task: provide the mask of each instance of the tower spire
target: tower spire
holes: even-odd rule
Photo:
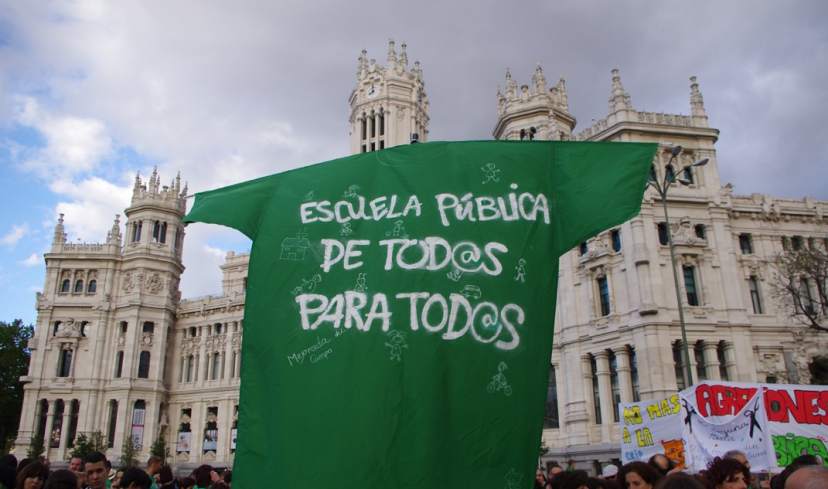
[[[388,47],[387,58],[386,63],[388,68],[393,69],[397,62],[397,56],[395,48],[395,42],[393,39],[389,39],[388,43]]]
[[[536,67],[535,71],[532,77],[534,93],[537,94],[542,94],[546,92],[547,88],[547,81],[544,75],[542,67],[539,62]]]
[[[107,239],[108,243],[120,246],[121,242],[120,223],[120,215],[116,214],[112,227],[108,234]]]
[[[612,84],[611,95],[609,99],[609,113],[611,114],[623,110],[633,110],[629,94],[625,91],[621,81],[619,69],[616,68],[611,71],[612,75]]]
[[[690,99],[691,115],[694,117],[707,117],[706,110],[705,110],[703,97],[700,91],[696,76],[690,76]]]
[[[66,243],[67,238],[64,227],[64,214],[60,213],[56,224],[54,229],[53,240],[52,245],[61,245]]]
[[[401,45],[400,56],[399,60],[402,67],[405,68],[408,66],[408,59],[406,50],[407,46],[407,44],[403,42]]]

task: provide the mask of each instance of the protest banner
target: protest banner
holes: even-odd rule
[[[729,404],[727,411],[723,410],[714,415],[705,412],[705,404],[697,405],[696,393],[699,386],[695,386],[697,390],[684,391],[680,394],[683,407],[682,413],[684,417],[682,438],[685,442],[686,462],[689,469],[694,472],[704,470],[715,457],[720,457],[732,450],[738,450],[745,453],[753,471],[769,471],[776,465],[771,439],[768,430],[766,413],[761,390],[752,388],[752,395],[739,402],[737,411],[735,403]]]
[[[774,455],[770,470],[779,471],[800,455],[809,454],[818,455],[828,466],[828,386],[718,382],[705,381],[681,392],[682,396],[688,400],[689,405],[696,409],[699,416],[713,422],[719,422],[730,419],[735,413],[743,410],[756,395],[760,395],[766,418],[765,425],[772,444]]]
[[[472,487],[486,489],[518,489],[532,484],[542,426],[552,341],[559,257],[587,238],[638,214],[656,144],[517,141],[412,144],[348,157],[197,194],[187,220],[232,226],[253,240],[245,308],[238,434],[233,481],[240,487],[255,487],[265,481],[274,488],[304,488],[335,484],[344,489],[386,488],[403,484],[409,488]],[[332,455],[320,464],[321,451]]]
[[[682,426],[680,395],[676,394],[665,399],[619,404],[621,424],[621,459],[623,463],[639,460],[646,461],[653,455],[663,453],[681,466],[684,462],[684,444],[682,440]]]

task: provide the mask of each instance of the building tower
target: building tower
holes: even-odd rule
[[[349,116],[351,148],[351,154],[375,151],[417,140],[423,142],[428,140],[429,105],[428,98],[425,92],[422,69],[418,60],[409,68],[406,44],[402,43],[400,53],[396,52],[394,40],[389,40],[386,67],[379,66],[375,59],[368,60],[367,51],[363,50],[358,59],[357,84],[349,98],[351,111]]]
[[[569,140],[576,122],[574,116],[569,113],[569,107],[565,81],[562,77],[552,88],[547,89],[547,82],[541,66],[538,64],[532,77],[532,85],[523,85],[518,88],[517,82],[513,79],[509,70],[506,71],[506,80],[505,95],[498,86],[497,97],[498,119],[492,134],[496,140]]]
[[[122,237],[119,215],[116,217],[104,243],[69,243],[64,228],[64,215],[60,216],[55,227],[51,250],[45,254],[46,276],[43,291],[37,295],[37,327],[29,345],[32,352],[28,374],[21,379],[25,384],[24,404],[15,448],[18,455],[24,455],[33,439],[43,438],[46,455],[53,460],[64,460],[73,446],[77,435],[101,432],[108,447],[110,458],[117,457],[122,448],[125,434],[130,435],[141,453],[146,453],[161,429],[163,406],[167,397],[166,360],[168,331],[173,326],[179,297],[178,282],[183,269],[181,255],[186,188],[182,192],[178,176],[169,186],[162,186],[155,170],[145,186],[137,176],[130,206],[127,210],[126,235]]]

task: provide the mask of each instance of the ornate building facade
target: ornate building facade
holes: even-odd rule
[[[222,268],[222,294],[181,300],[178,284],[184,269],[181,259],[186,189],[177,177],[166,187],[155,172],[146,182],[137,176],[123,234],[117,217],[104,244],[72,244],[67,241],[61,216],[55,228],[52,249],[45,255],[46,275],[43,292],[37,295],[37,330],[29,345],[32,353],[16,450],[22,456],[34,436],[43,436],[50,460],[65,460],[79,433],[102,432],[114,460],[129,436],[143,457],[161,434],[169,442],[171,461],[182,468],[204,463],[230,465],[234,457],[248,254],[228,253]],[[570,112],[564,79],[549,87],[542,69],[538,66],[529,85],[520,86],[507,71],[505,91],[498,90],[494,138],[658,142],[663,146],[652,168],[656,179],[703,157],[710,163],[680,175],[689,184],[672,188],[668,203],[678,257],[694,379],[808,383],[808,361],[828,346],[828,342],[792,320],[771,294],[772,259],[786,247],[828,246],[828,202],[784,199],[758,194],[738,196],[720,182],[715,147],[719,131],[710,127],[697,79],[690,78],[689,116],[636,111],[616,69],[612,71],[608,116],[576,133],[576,119]],[[665,397],[683,386],[680,335],[666,229],[657,194],[647,190],[639,216],[592,239],[561,257],[556,323],[543,439],[549,460],[573,461],[587,469],[619,457],[618,402]],[[404,43],[399,53],[391,42],[385,67],[361,54],[358,59],[357,83],[349,99],[351,153],[369,152],[428,138],[428,100],[419,63],[409,66]],[[675,169],[665,166],[675,144],[684,147]]]

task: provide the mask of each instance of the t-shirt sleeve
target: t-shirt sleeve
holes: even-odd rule
[[[552,162],[554,170],[553,192],[551,203],[558,255],[562,254],[581,242],[610,227],[624,222],[639,213],[644,191],[657,145],[652,143],[581,142],[577,143],[555,143],[552,147]]]
[[[262,213],[266,211],[269,202],[276,191],[279,179],[277,174],[208,191],[196,193],[193,207],[184,219],[185,223],[199,222],[223,225],[233,228],[241,232],[251,239],[255,239],[261,219]]]

